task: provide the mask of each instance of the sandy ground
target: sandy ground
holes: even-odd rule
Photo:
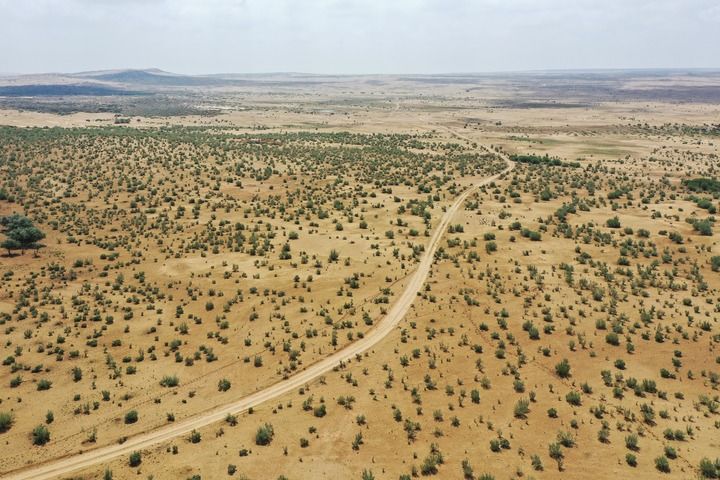
[[[478,191],[449,222],[464,229],[447,232],[423,287],[396,329],[366,352],[329,373],[238,416],[236,426],[222,420],[197,429],[202,439],[193,444],[186,433],[142,450],[142,464],[130,468],[127,455],[71,475],[75,478],[100,478],[107,467],[115,478],[172,478],[246,476],[250,478],[361,478],[364,469],[379,479],[394,479],[433,464],[439,478],[463,478],[462,460],[467,460],[477,478],[484,473],[500,478],[567,478],[656,477],[695,478],[701,458],[719,458],[717,398],[718,274],[709,267],[717,236],[700,236],[685,219],[708,217],[681,185],[681,179],[714,175],[718,152],[718,137],[672,126],[707,126],[718,118],[718,106],[707,104],[597,104],[590,108],[504,109],[473,106],[458,94],[446,100],[388,102],[387,108],[335,106],[343,115],[290,109],[299,99],[273,110],[249,109],[210,118],[140,119],[143,127],[166,123],[230,125],[238,135],[264,124],[270,133],[287,131],[427,134],[426,143],[457,143],[470,151],[485,146],[513,153],[547,154],[582,164],[580,168],[518,166],[512,175]],[[49,234],[38,259],[29,254],[0,258],[2,277],[0,311],[6,313],[2,358],[15,357],[0,370],[3,391],[0,412],[13,412],[13,426],[1,435],[0,472],[84,451],[91,451],[169,424],[166,414],[173,412],[176,425],[221,405],[233,403],[354,343],[358,333],[372,331],[362,320],[362,310],[377,320],[391,305],[373,301],[390,284],[392,302],[412,283],[417,262],[408,243],[429,244],[420,217],[397,211],[398,202],[427,197],[417,191],[418,176],[384,194],[381,186],[365,186],[376,197],[338,196],[354,187],[321,193],[333,179],[274,175],[265,182],[243,177],[243,188],[226,184],[214,191],[219,155],[187,146],[172,150],[177,162],[199,157],[201,175],[172,179],[162,162],[148,162],[157,146],[143,146],[126,155],[120,145],[103,144],[114,163],[73,148],[48,151],[34,147],[25,154],[32,158],[49,158],[70,173],[72,164],[96,174],[72,185],[73,196],[61,197],[68,187],[61,175],[47,184],[32,183],[26,171],[7,190],[39,193],[55,187],[60,204],[87,206],[63,218],[81,244],[69,242],[70,231],[54,230],[44,212],[63,212],[24,193],[25,208]],[[184,248],[193,240],[207,242],[223,221],[272,226],[274,250],[259,257],[223,249],[221,254]],[[79,126],[110,124],[112,117],[93,114],[55,115],[2,111],[0,124],[23,126]],[[153,172],[147,189],[111,195],[122,211],[89,233],[82,219],[98,218],[106,204],[99,182],[125,175],[148,181],[142,172]],[[312,186],[332,214],[327,219],[280,215],[278,194],[293,212],[291,192]],[[370,224],[367,231],[332,209],[334,198],[368,200],[352,208]],[[431,208],[433,228],[457,194],[449,183],[437,190],[441,199]],[[54,411],[49,444],[33,447],[29,431],[46,421],[47,410]],[[182,231],[160,229],[165,207],[171,219],[180,203],[187,209]],[[110,260],[104,242],[146,229]],[[290,230],[299,232],[290,261],[278,261],[278,253]],[[176,362],[169,342],[178,338],[183,357],[202,352],[191,368]],[[575,199],[578,208],[566,218],[573,235],[567,237],[555,212]],[[322,320],[328,313],[336,323],[346,315],[353,320],[353,339]],[[162,193],[177,190],[176,206],[150,202],[152,185]],[[269,446],[255,445],[256,430],[268,422],[276,432]],[[563,440],[561,464],[548,453],[562,431],[570,434]],[[361,280],[350,298],[341,286],[355,272]],[[166,389],[158,384],[164,375],[179,375],[180,386]],[[560,378],[554,368],[564,358],[572,365],[569,378]],[[512,222],[542,234],[539,243],[524,237]],[[302,352],[292,371],[283,344]],[[196,220],[192,218],[192,198],[208,198]],[[0,202],[0,214],[23,211],[19,203]],[[632,379],[654,381],[655,388],[634,391]],[[148,219],[147,228],[123,224],[141,213]],[[461,187],[479,182],[482,174],[454,179]],[[656,458],[666,455],[670,473],[657,470]],[[529,412],[515,416],[516,404],[527,398]],[[626,448],[626,436],[638,435],[638,450]],[[122,419],[133,408],[140,420],[128,425]],[[580,405],[570,405],[565,395],[580,391]],[[84,378],[73,383],[70,369],[80,366]],[[618,347],[606,341],[611,329],[618,331]],[[617,215],[621,229],[607,228],[606,220]],[[53,382],[51,390],[36,390],[43,377]],[[326,262],[331,249],[340,251],[340,262]],[[231,380],[230,391],[218,392],[219,380]],[[120,272],[126,281],[119,292],[112,289]],[[107,366],[108,353],[119,367],[120,376]],[[237,202],[227,213],[221,194]],[[243,300],[222,309],[242,289]],[[310,262],[292,267],[302,251]],[[7,387],[18,374],[23,378],[20,387]],[[146,201],[131,217],[131,202]],[[219,360],[205,361],[207,345]],[[135,313],[131,320],[123,320],[126,305]],[[682,244],[670,239],[668,231],[682,235]],[[508,440],[498,453],[491,441]],[[416,421],[419,427],[414,440],[407,438]],[[537,340],[529,336],[529,324],[538,329]],[[333,329],[338,332],[336,346],[329,344]],[[628,465],[627,454],[636,456],[637,466]],[[384,235],[389,228],[397,231],[392,241]],[[188,325],[188,335],[179,333],[180,322]],[[326,416],[312,413],[325,403]],[[306,337],[307,328],[318,330],[318,336]],[[99,347],[86,345],[95,335]],[[461,112],[449,105],[465,103]],[[392,225],[400,217],[408,226]],[[343,307],[351,299],[355,312]],[[90,320],[98,309],[101,321]]]

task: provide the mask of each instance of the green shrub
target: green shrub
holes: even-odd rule
[[[570,391],[566,396],[566,401],[570,404],[574,406],[580,406],[581,404],[581,395],[579,392],[575,391]]]
[[[530,403],[529,400],[523,398],[523,399],[518,400],[514,408],[514,416],[518,418],[525,418],[530,411],[529,406]]]
[[[655,460],[655,466],[658,471],[665,473],[669,473],[670,471],[670,467],[668,459],[663,455],[664,456],[657,457]]]
[[[33,429],[32,434],[32,444],[40,446],[44,445],[50,441],[50,433],[46,426],[42,425],[38,425]]]
[[[175,387],[179,385],[179,379],[178,377],[174,375],[170,376],[168,375],[164,375],[160,382],[160,385],[164,387]]]
[[[52,382],[46,379],[42,379],[38,382],[37,387],[38,392],[39,391],[43,391],[48,390],[52,387]]]
[[[137,422],[138,420],[138,412],[135,410],[131,410],[126,413],[124,419],[125,424],[132,424]]]
[[[712,479],[718,478],[720,475],[720,460],[717,460],[715,464],[709,458],[703,458],[700,462],[699,466],[700,472],[703,478]]]
[[[3,433],[9,430],[12,426],[14,419],[12,413],[4,412],[0,412],[0,433]]]
[[[561,378],[568,378],[570,375],[570,371],[571,369],[569,361],[566,359],[564,359],[554,367],[557,375]]]
[[[630,434],[625,437],[625,444],[627,448],[631,450],[636,451],[638,450],[638,436],[635,434]]]
[[[270,444],[274,436],[274,430],[272,424],[266,423],[259,427],[256,433],[255,439],[255,443],[260,446],[265,446]]]

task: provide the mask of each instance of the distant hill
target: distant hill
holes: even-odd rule
[[[195,76],[175,74],[156,69],[127,69],[125,70],[90,72],[86,72],[74,74],[71,76],[97,81],[119,83],[131,85],[154,86],[175,86],[182,87],[210,85],[220,85],[229,83],[226,80],[204,76]]]

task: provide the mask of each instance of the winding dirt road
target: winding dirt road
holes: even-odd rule
[[[446,211],[436,228],[416,270],[412,275],[404,291],[394,302],[388,313],[362,338],[294,375],[288,378],[234,402],[160,428],[131,437],[121,444],[114,444],[7,473],[3,478],[10,480],[39,480],[56,478],[94,465],[106,463],[118,456],[145,449],[157,444],[183,435],[212,423],[224,420],[228,414],[238,414],[289,392],[294,391],[330,371],[341,363],[349,360],[373,347],[389,334],[399,323],[406,314],[424,284],[433,262],[435,253],[455,213],[460,209],[467,197],[479,187],[488,184],[514,168],[514,164],[509,158],[483,147],[487,151],[500,156],[509,164],[502,172],[481,181],[463,192]],[[457,137],[464,138],[456,133]]]

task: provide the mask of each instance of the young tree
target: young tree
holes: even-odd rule
[[[6,239],[0,243],[0,248],[7,250],[8,254],[8,256],[12,256],[12,251],[15,250],[19,250],[21,247],[20,243],[16,240],[12,238],[8,238]]]

